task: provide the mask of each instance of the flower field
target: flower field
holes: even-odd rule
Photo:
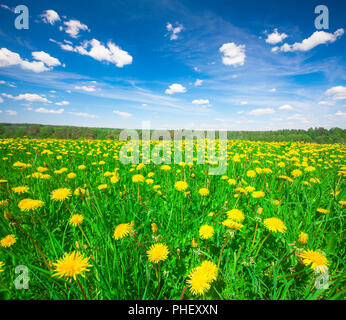
[[[205,158],[205,163],[176,163],[148,164],[123,164],[119,157],[119,150],[126,142],[109,140],[0,139],[0,299],[7,299],[234,299],[343,299],[345,295],[345,263],[344,224],[346,197],[344,192],[346,169],[344,144],[325,145],[302,143],[273,143],[227,140],[227,151],[216,145],[216,151],[224,151],[227,159],[227,171],[222,175],[208,174],[216,159]],[[17,288],[19,273],[15,271],[18,265],[28,269],[27,289]],[[175,151],[173,143],[169,146],[172,157]],[[159,142],[152,142],[152,149]]]

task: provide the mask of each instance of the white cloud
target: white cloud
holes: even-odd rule
[[[310,123],[310,121],[306,119],[303,115],[299,114],[295,114],[287,118],[287,120],[292,120],[299,121],[303,123]]]
[[[64,111],[63,107],[62,109],[55,110],[53,109],[48,109],[44,108],[40,107],[42,108],[38,108],[34,110],[35,112],[39,113],[56,114],[62,114]]]
[[[170,85],[168,89],[165,90],[165,93],[168,94],[173,95],[171,94],[178,93],[184,93],[186,92],[186,88],[180,84],[175,83],[171,85]]]
[[[334,101],[321,101],[317,104],[321,105],[325,105],[332,106],[336,104],[336,102]]]
[[[266,40],[265,41],[270,44],[274,45],[281,42],[286,38],[288,37],[288,35],[284,33],[281,34],[279,33],[277,28],[275,28],[273,33],[269,34]]]
[[[81,112],[69,112],[69,114],[70,114],[81,117],[93,118],[97,118],[99,116],[95,115]]]
[[[80,90],[82,90],[88,92],[92,92],[96,91],[95,86],[75,86],[75,89]]]
[[[210,104],[209,99],[196,99],[192,101],[192,104],[203,105],[208,105]]]
[[[201,86],[203,82],[203,80],[197,79],[196,80],[194,83],[195,86]]]
[[[41,13],[42,20],[46,23],[48,23],[54,26],[55,22],[60,21],[60,18],[57,12],[53,10],[46,10],[42,15]]]
[[[176,27],[172,27],[174,26],[172,24],[168,22],[166,26],[167,31],[170,33],[170,40],[177,40],[178,38],[178,34],[183,30],[183,26],[182,25],[178,23]]]
[[[331,95],[333,96],[333,100],[342,100],[346,99],[346,86],[336,86],[329,89],[324,93],[327,95]]]
[[[335,116],[340,116],[338,117],[342,116],[340,117],[346,117],[346,113],[341,111],[337,111],[335,114]]]
[[[276,92],[278,90],[275,88],[273,88],[268,91],[272,92]]]
[[[65,27],[66,25],[65,32],[71,36],[71,37],[76,38],[79,36],[79,32],[80,30],[85,31],[90,31],[87,25],[84,24],[77,20],[68,20],[70,21],[65,21],[64,23]]]
[[[22,59],[19,54],[11,51],[6,48],[0,48],[0,67],[6,67],[10,66],[19,65],[22,69],[29,70],[37,73],[40,72],[52,70],[49,67],[55,66],[60,64],[59,60],[42,51],[40,52],[32,52],[34,59],[41,61],[33,61],[31,62],[27,60]]]
[[[48,99],[44,97],[37,94],[32,94],[28,93],[24,94],[19,94],[18,96],[14,96],[4,93],[2,95],[8,98],[15,100],[23,100],[31,102],[36,102],[51,103],[51,101],[47,100]]]
[[[344,34],[344,29],[340,28],[333,33],[329,33],[324,31],[316,31],[308,38],[299,43],[299,42],[294,43],[293,45],[285,44],[280,47],[280,51],[286,52],[301,51],[308,51],[321,44],[325,44],[329,42],[332,43],[334,42],[340,37]]]
[[[240,105],[247,105],[249,103],[246,101],[242,101],[241,100]]]
[[[132,117],[132,114],[127,112],[117,111],[119,110],[113,110],[113,113],[121,117],[126,118]]]
[[[283,105],[278,108],[281,110],[293,110],[293,107],[291,105],[287,104]]]
[[[227,65],[240,66],[244,65],[245,59],[246,58],[245,51],[245,45],[237,45],[233,42],[231,43],[226,43],[221,46],[219,50],[219,51],[223,53],[224,55],[222,59],[223,64]]]
[[[61,65],[60,61],[58,59],[51,56],[47,53],[43,51],[39,51],[41,52],[32,52],[32,56],[33,56],[35,60],[41,61],[46,65],[50,67]]]
[[[68,51],[76,52],[82,55],[86,55],[91,57],[98,61],[105,61],[114,64],[118,67],[122,67],[125,65],[131,64],[133,60],[132,56],[110,41],[107,43],[107,47],[103,45],[99,40],[93,39],[89,41],[85,41],[82,45],[74,47],[68,44],[63,44],[56,41],[52,39],[49,39],[53,42],[58,43],[61,49]]]
[[[248,113],[250,115],[260,115],[271,114],[275,113],[275,110],[272,108],[258,108],[253,110]]]
[[[59,106],[68,105],[69,105],[69,101],[62,101],[60,102],[56,102],[55,104]]]
[[[5,110],[6,113],[11,116],[15,116],[19,113],[17,111],[11,110]]]
[[[4,100],[0,97],[0,103],[3,103]]]

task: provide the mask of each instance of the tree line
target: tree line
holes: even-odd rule
[[[102,128],[79,127],[73,126],[62,126],[31,124],[14,124],[0,123],[0,138],[21,138],[25,137],[32,138],[77,139],[118,139],[122,129]],[[280,142],[283,141],[296,141],[320,143],[346,143],[346,129],[336,128],[327,129],[320,127],[318,128],[309,128],[308,130],[296,129],[287,129],[272,131],[228,131],[227,134],[228,139],[239,140],[264,141]],[[170,130],[171,137],[174,137],[174,131]],[[141,130],[137,130],[140,138],[141,136]]]

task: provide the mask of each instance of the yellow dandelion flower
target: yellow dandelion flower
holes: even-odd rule
[[[207,188],[201,188],[198,192],[201,196],[205,196],[209,195],[210,192],[209,191]]]
[[[180,191],[184,191],[188,188],[188,184],[184,181],[177,181],[174,186],[176,190]]]
[[[228,181],[227,181],[229,185],[236,185],[236,180],[234,179],[228,179]]]
[[[208,239],[212,237],[214,233],[214,228],[212,226],[208,225],[203,225],[199,230],[199,234],[202,239]]]
[[[244,225],[233,220],[229,219],[226,220],[221,223],[229,228],[237,230],[240,230]]]
[[[193,295],[204,295],[210,288],[210,282],[208,281],[208,277],[206,273],[201,270],[197,267],[192,270],[189,275],[188,278],[187,282],[190,287],[190,290]]]
[[[144,176],[140,174],[137,174],[132,177],[132,181],[135,183],[142,182],[144,181]]]
[[[52,191],[51,195],[51,199],[55,200],[56,201],[63,201],[69,198],[70,197],[72,193],[70,189],[66,188],[59,188],[61,189],[56,189]]]
[[[122,239],[128,235],[132,229],[132,224],[128,223],[122,223],[124,224],[120,224],[115,228],[114,233],[114,239],[117,240]]]
[[[187,282],[190,288],[191,293],[194,295],[204,295],[210,288],[211,283],[217,279],[218,268],[213,262],[209,261],[203,261],[199,267],[193,269],[188,276]]]
[[[75,173],[71,172],[72,173],[68,173],[67,176],[68,179],[74,179],[77,175]]]
[[[20,194],[28,192],[29,188],[26,186],[20,186],[18,187],[13,187],[12,190],[15,194],[16,193]]]
[[[304,245],[307,243],[309,237],[307,233],[301,232],[298,238],[298,242]]]
[[[84,216],[79,214],[76,214],[72,215],[69,221],[70,224],[75,227],[79,225],[83,222],[84,218]]]
[[[154,233],[158,232],[158,225],[157,227],[156,223],[152,223],[151,226],[153,234]]]
[[[148,258],[150,262],[153,262],[158,263],[159,261],[163,261],[167,259],[169,252],[168,248],[165,244],[159,243],[153,244],[147,252]]]
[[[235,221],[242,222],[245,218],[243,212],[239,209],[233,209],[229,211],[227,211],[227,215],[229,219],[231,219]]]
[[[86,166],[84,165],[79,165],[78,168],[80,170],[85,170],[86,168]]]
[[[256,175],[256,171],[252,170],[248,170],[250,171],[247,171],[246,175],[251,178],[255,177]]]
[[[90,257],[84,257],[84,254],[74,251],[71,253],[69,253],[55,263],[53,263],[54,268],[54,272],[53,276],[62,277],[73,278],[75,281],[79,274],[83,277],[85,277],[84,273],[89,271],[89,268],[93,266],[89,262]]]
[[[16,243],[16,236],[12,234],[8,235],[0,240],[0,246],[6,248],[6,247],[10,247]]]
[[[282,220],[278,218],[274,217],[270,218],[268,218],[263,221],[263,222],[265,226],[268,230],[276,233],[277,232],[284,233],[287,229],[287,228]]]
[[[191,246],[195,248],[198,246],[195,240],[196,239],[192,239]]]
[[[107,189],[107,184],[102,184],[98,186],[98,190],[102,190]]]
[[[257,214],[260,215],[263,213],[263,207],[262,209],[261,207],[257,209]]]
[[[1,260],[0,263],[0,272],[4,272],[4,269],[3,269],[5,265]]]
[[[251,196],[255,199],[259,199],[264,197],[265,195],[266,194],[262,191],[255,191],[251,193]]]
[[[303,260],[304,265],[308,266],[309,265],[311,264],[311,268],[312,270],[316,270],[316,268],[320,266],[325,266],[326,268],[329,264],[329,263],[326,257],[320,253],[312,250],[305,250],[300,256]],[[322,271],[320,270],[324,268],[319,268],[318,272],[319,271]]]
[[[329,210],[321,208],[318,208],[317,211],[318,212],[325,214],[329,213]]]
[[[215,281],[217,279],[218,269],[216,265],[213,262],[206,260],[204,261],[203,261],[199,268],[201,270],[206,274],[209,282]]]
[[[291,174],[292,176],[296,178],[302,175],[302,171],[298,169],[296,169],[292,171]]]
[[[42,207],[44,204],[44,202],[40,200],[35,200],[27,198],[22,200],[18,203],[18,206],[21,211],[26,211],[35,210],[38,208]]]

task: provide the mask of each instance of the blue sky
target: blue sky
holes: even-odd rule
[[[169,129],[184,128],[193,129],[272,130],[285,128],[336,127],[346,128],[346,36],[344,32],[346,17],[346,1],[322,1],[329,9],[329,30],[316,30],[314,9],[321,1],[248,1],[192,1],[134,1],[110,1],[100,0],[91,2],[79,1],[31,1],[23,2],[0,0],[0,122],[55,124],[117,128],[142,128],[142,121],[150,121],[151,128]],[[14,7],[25,4],[29,10],[29,29],[16,29]]]

